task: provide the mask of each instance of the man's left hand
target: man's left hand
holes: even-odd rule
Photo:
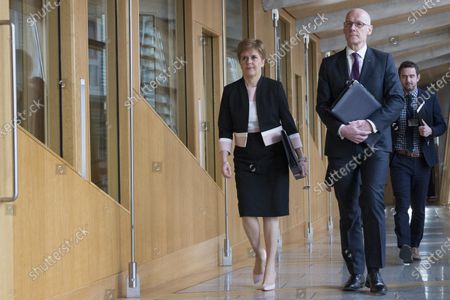
[[[419,134],[424,137],[427,137],[431,135],[432,134],[432,130],[424,120],[422,118],[421,122],[422,121],[423,126],[419,126]]]

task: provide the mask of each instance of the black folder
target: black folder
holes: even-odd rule
[[[381,107],[381,103],[375,99],[375,98],[362,84],[355,80],[352,80],[341,93],[337,100],[332,104],[331,112],[337,119],[346,124],[352,121],[359,120],[364,120]],[[364,144],[374,145],[380,138],[379,132],[369,135]]]
[[[352,121],[367,119],[370,115],[381,107],[381,103],[377,101],[374,97],[362,84],[355,80],[353,80],[344,90],[332,106],[331,112],[337,119],[346,124]]]
[[[303,178],[306,176],[306,171],[302,166],[301,162],[293,146],[289,137],[285,131],[286,130],[282,130],[281,133],[282,142],[284,147],[285,152],[289,167],[293,175],[296,180]]]

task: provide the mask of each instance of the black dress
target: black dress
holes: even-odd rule
[[[247,143],[245,148],[236,146],[234,150],[235,179],[236,183],[239,213],[241,217],[249,216],[254,217],[271,217],[284,216],[289,214],[289,177],[287,161],[282,143],[280,142],[267,146],[264,145],[261,133],[248,133]]]

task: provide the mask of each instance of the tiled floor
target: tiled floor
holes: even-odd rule
[[[285,246],[281,252],[278,266],[276,290],[268,292],[263,292],[251,282],[252,265],[239,268],[233,267],[227,273],[173,293],[153,298],[146,297],[144,292],[142,299],[328,299],[374,299],[366,287],[357,292],[343,292],[340,288],[349,276],[340,255],[339,232],[335,229],[332,237],[314,241],[312,245],[300,246],[294,244]],[[426,214],[425,234],[420,249],[422,260],[405,266],[398,257],[398,253],[394,231],[393,208],[386,208],[387,240],[387,255],[386,266],[382,271],[383,278],[389,289],[387,296],[376,296],[381,299],[407,299],[412,300],[427,299],[434,300],[450,298],[450,209],[443,207],[427,207]],[[339,220],[334,220],[335,228]]]

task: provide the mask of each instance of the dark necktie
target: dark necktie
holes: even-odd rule
[[[354,61],[352,67],[351,74],[351,78],[354,80],[359,80],[360,75],[359,66],[359,57],[358,53],[354,52],[353,51],[352,55],[354,59]]]
[[[414,110],[412,106],[412,104],[413,98],[411,94],[407,94],[405,97],[406,103],[406,142],[407,150],[411,152],[413,151],[414,144],[413,143],[413,139],[414,131],[415,127],[413,127],[409,126],[409,120],[412,120],[414,117]]]

